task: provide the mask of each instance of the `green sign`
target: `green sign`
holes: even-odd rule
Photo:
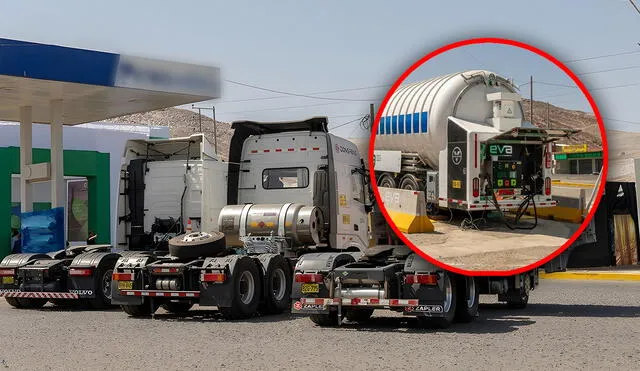
[[[583,159],[595,159],[602,158],[603,156],[603,152],[601,151],[595,151],[595,152],[573,153],[565,153],[555,154],[554,156],[555,160],[562,160]]]

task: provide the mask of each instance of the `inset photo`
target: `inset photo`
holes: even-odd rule
[[[380,106],[370,141],[369,162],[374,192],[387,221],[405,243],[423,257],[444,268],[470,275],[514,274],[540,266],[560,254],[578,238],[592,218],[602,195],[607,165],[606,138],[602,121],[594,101],[576,75],[557,59],[542,50],[517,41],[501,39],[474,39],[451,44],[432,52],[410,67],[395,83]]]

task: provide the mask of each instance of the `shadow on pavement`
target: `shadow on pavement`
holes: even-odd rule
[[[169,322],[225,322],[234,323],[239,322],[252,323],[277,322],[288,321],[294,319],[289,313],[287,313],[276,315],[262,315],[244,320],[226,320],[218,310],[206,310],[194,309],[183,314],[165,313],[157,313],[154,315],[152,320],[159,320]],[[131,318],[132,319],[138,319],[149,320],[153,317]]]
[[[28,310],[46,312],[120,312],[121,308],[118,306],[109,307],[100,309],[96,309],[81,305],[54,305],[48,304],[42,308],[36,309],[16,309],[19,310]]]
[[[514,314],[519,314],[544,317],[548,316],[559,317],[582,317],[605,318],[629,318],[640,317],[640,308],[632,306],[600,305],[561,304],[546,304],[542,303],[538,304],[531,303],[523,310],[515,310],[506,309],[505,311],[506,306],[499,304],[481,304],[480,308],[487,316],[494,316],[502,314],[506,316]]]

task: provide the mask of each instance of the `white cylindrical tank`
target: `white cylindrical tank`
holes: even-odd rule
[[[516,89],[507,79],[485,70],[471,70],[438,77],[402,86],[395,91],[383,110],[375,141],[375,150],[400,150],[404,153],[417,153],[427,166],[437,170],[439,152],[445,148],[447,143],[447,118],[451,116],[478,124],[492,126],[490,119],[494,117],[495,104],[487,99],[487,94],[500,92],[509,93],[517,93]],[[512,118],[523,120],[522,103],[518,101],[513,106]]]

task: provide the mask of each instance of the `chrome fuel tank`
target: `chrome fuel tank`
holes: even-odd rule
[[[289,238],[294,246],[307,245],[314,245],[324,241],[324,220],[321,210],[316,207],[293,203],[284,204],[253,204],[225,206],[220,213],[218,226],[220,232],[224,233],[228,246],[244,246],[239,237],[252,236],[277,236]]]

